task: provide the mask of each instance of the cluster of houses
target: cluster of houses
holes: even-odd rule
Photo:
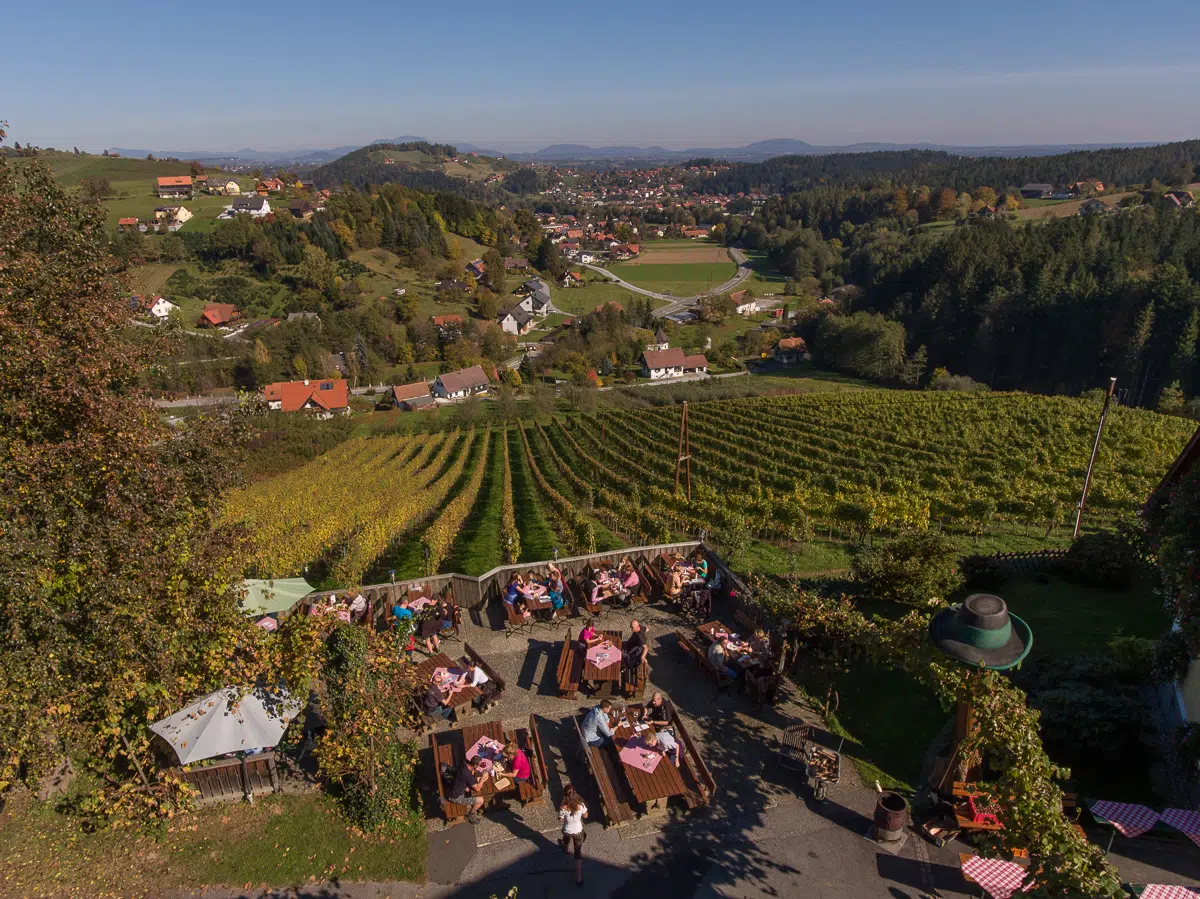
[[[1098,180],[1085,180],[1076,182],[1064,187],[1059,187],[1045,183],[1028,183],[1019,188],[1019,193],[1023,199],[1043,199],[1066,200],[1102,193],[1105,189],[1104,183]]]
[[[118,229],[122,231],[138,231],[142,233],[164,233],[177,231],[194,216],[186,206],[170,204],[156,207],[152,218],[142,219],[135,217],[121,217],[118,221]]]
[[[497,323],[503,332],[517,336],[524,335],[533,329],[536,323],[545,318],[553,309],[550,290],[544,281],[536,277],[525,281],[517,295],[518,299],[513,305],[501,311],[497,318]]]
[[[154,188],[155,195],[163,199],[192,199],[197,191],[203,191],[209,195],[234,197],[233,202],[218,215],[218,219],[229,219],[239,215],[261,218],[280,211],[282,204],[278,202],[274,209],[268,198],[271,194],[278,194],[288,186],[280,179],[273,177],[258,181],[253,191],[244,192],[236,178],[223,172],[193,176],[157,176]],[[156,207],[153,219],[139,219],[135,217],[121,217],[118,222],[118,229],[145,232],[176,231],[194,216],[184,205],[172,204]],[[313,213],[323,208],[322,203],[331,193],[327,190],[314,193],[315,200],[299,199],[291,201],[286,208],[294,218],[306,221],[312,218]]]

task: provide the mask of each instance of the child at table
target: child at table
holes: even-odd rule
[[[707,561],[702,552],[696,552],[694,568],[695,573],[694,580],[701,583],[707,581],[709,569]]]
[[[551,562],[548,567],[548,575],[545,582],[545,586],[552,606],[556,611],[564,607],[565,603],[564,598],[565,586],[561,570]]]
[[[678,768],[680,764],[678,745],[674,737],[667,730],[658,734],[648,733],[643,737],[643,741],[648,748],[658,751],[667,757]]]

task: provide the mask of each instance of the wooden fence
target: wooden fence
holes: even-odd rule
[[[1065,549],[1046,549],[1036,551],[996,553],[985,557],[996,561],[1007,570],[1014,573],[1030,573],[1044,570],[1065,558],[1069,551]]]
[[[192,768],[175,768],[173,773],[198,792],[197,800],[200,804],[247,799],[252,800],[255,794],[279,792],[281,788],[274,753],[268,752],[241,759],[224,760],[211,765]]]
[[[477,577],[455,573],[450,573],[389,583],[363,586],[360,591],[367,601],[367,610],[360,619],[364,623],[370,622],[378,629],[386,629],[390,608],[413,587],[421,588],[427,595],[443,594],[449,589],[456,603],[465,610],[481,610],[494,599],[498,600],[512,573],[545,572],[552,559],[497,567]],[[676,552],[686,555],[707,547],[698,540],[625,548],[587,555],[564,557],[554,560],[566,577],[577,575],[588,565],[595,567],[604,562],[616,565],[620,559],[627,556],[636,562],[666,553]],[[344,590],[315,592],[308,595],[293,608],[293,613],[308,614],[313,605],[326,602],[332,597],[342,594]]]

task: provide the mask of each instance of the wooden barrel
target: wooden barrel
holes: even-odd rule
[[[878,796],[873,819],[876,839],[882,841],[894,841],[899,839],[907,822],[908,802],[902,795],[892,792],[885,792]]]

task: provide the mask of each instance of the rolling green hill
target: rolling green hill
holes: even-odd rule
[[[74,186],[90,176],[108,178],[114,189],[133,184],[144,186],[160,176],[177,175],[186,175],[190,173],[190,163],[126,158],[116,158],[90,154],[76,155],[72,153],[41,151],[36,158],[50,166],[57,179],[65,185]]]
[[[319,187],[335,187],[345,182],[360,188],[366,184],[394,183],[426,191],[442,191],[477,196],[484,194],[483,183],[490,178],[520,168],[516,163],[482,156],[460,155],[454,147],[422,142],[395,144],[374,144],[359,149],[314,170],[313,177]]]

